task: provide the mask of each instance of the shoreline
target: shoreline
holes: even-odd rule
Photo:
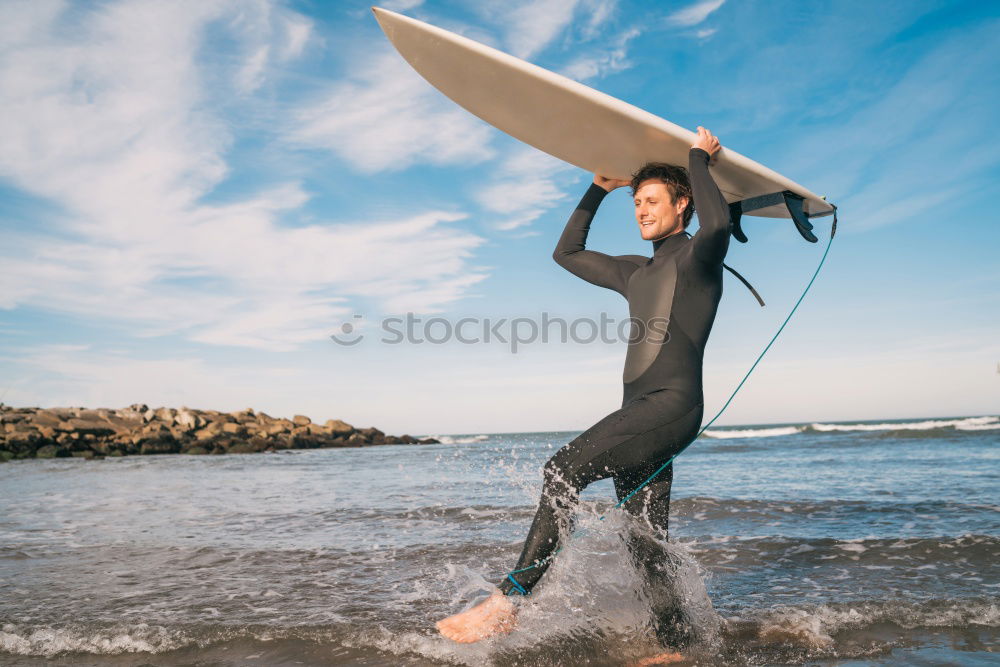
[[[274,417],[250,408],[235,412],[164,407],[151,408],[140,402],[121,409],[70,407],[27,407],[17,408],[0,403],[0,463],[12,460],[36,458],[67,458],[100,459],[111,457],[157,454],[217,455],[231,453],[253,453],[293,449],[377,446],[391,444],[438,444],[438,439],[388,435],[374,427],[358,428],[339,419],[329,419],[321,426],[302,414],[290,418]]]

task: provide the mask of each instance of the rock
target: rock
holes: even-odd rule
[[[52,458],[66,456],[66,449],[52,445],[46,445],[39,448],[35,453],[35,458]]]
[[[250,440],[237,442],[230,446],[227,451],[230,453],[255,453],[263,451],[268,448],[268,442],[262,438],[251,438]]]
[[[155,418],[168,426],[173,424],[177,412],[174,409],[166,407],[161,407],[155,411]]]
[[[210,452],[203,447],[199,446],[194,446],[182,451],[183,454],[194,455],[206,455]]]
[[[355,428],[351,425],[338,419],[331,419],[326,421],[325,426],[334,434],[347,436],[354,432]]]
[[[246,427],[244,425],[237,423],[226,423],[222,425],[222,430],[224,433],[243,436],[246,435],[247,431]]]
[[[290,432],[292,427],[292,423],[285,420],[280,420],[268,424],[262,429],[265,434],[272,436]]]
[[[34,425],[38,427],[45,427],[55,429],[61,425],[62,419],[46,411],[40,411],[33,416],[31,420]]]
[[[217,422],[210,422],[207,426],[199,430],[194,433],[195,438],[200,441],[212,439],[222,433],[222,425]]]
[[[67,421],[62,422],[59,427],[60,430],[82,434],[86,433],[96,435],[110,435],[114,433],[113,427],[107,421],[98,421],[80,418],[74,418]]]
[[[229,415],[239,422],[252,421],[256,421],[256,417],[254,412],[250,407],[241,411],[229,413]]]
[[[188,439],[188,433],[184,428],[174,424],[168,428],[171,438],[179,442],[183,441]]]
[[[116,415],[120,418],[128,420],[142,420],[145,413],[149,410],[148,406],[144,404],[136,403],[118,411]]]
[[[368,428],[358,429],[358,432],[362,434],[369,443],[376,444],[385,444],[385,433],[376,428],[370,427]]]
[[[4,449],[0,449],[0,463],[8,461],[16,457],[13,452]]]
[[[153,454],[170,454],[179,452],[179,446],[175,441],[169,440],[150,440],[142,443],[139,453],[144,455]]]
[[[424,442],[410,436],[391,436],[374,427],[359,429],[339,419],[329,419],[321,426],[304,415],[295,415],[292,419],[276,418],[249,408],[231,413],[182,407],[178,410],[170,407],[149,408],[146,404],[136,403],[121,409],[72,407],[43,409],[35,407],[11,408],[0,403],[0,452],[4,452],[0,461],[38,456],[45,458],[69,456],[88,459],[137,454],[191,453],[208,454],[274,451],[293,448],[350,447],[383,444],[406,444]]]
[[[178,412],[175,418],[175,424],[186,432],[189,432],[201,428],[207,423],[205,419],[185,408]]]
[[[150,423],[141,429],[140,433],[143,438],[162,438],[171,434],[169,428],[161,423]]]
[[[131,413],[124,417],[116,415],[109,415],[105,420],[116,435],[121,435],[128,434],[142,427],[144,423],[141,415],[133,415]]]
[[[92,446],[93,450],[99,455],[115,455],[115,451],[119,450],[120,446],[119,444],[108,440],[102,440],[95,442]],[[121,455],[120,451],[117,455]]]

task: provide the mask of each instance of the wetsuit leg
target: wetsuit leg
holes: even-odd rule
[[[636,519],[624,537],[634,564],[644,576],[651,601],[654,631],[663,647],[682,648],[690,643],[693,637],[691,625],[683,611],[683,605],[676,593],[676,563],[662,545],[668,537],[669,504],[673,475],[672,463],[621,506]],[[703,409],[700,405],[684,418],[672,422],[658,434],[665,439],[661,450],[674,452],[695,438],[701,425]],[[624,471],[614,476],[616,493],[619,501],[626,497],[659,469],[666,460],[649,460],[642,466]],[[653,396],[663,399],[665,403],[671,402],[672,396]]]
[[[681,432],[688,433],[692,423],[700,424],[701,404],[684,404],[671,392],[659,391],[639,396],[601,420],[558,451],[544,466],[542,493],[537,510],[515,570],[525,570],[513,573],[517,585],[507,576],[498,585],[505,594],[515,589],[529,592],[548,568],[548,558],[559,548],[560,534],[567,535],[573,528],[573,513],[581,490],[594,481],[647,467],[652,462],[659,466],[690,440],[682,441],[674,434]]]

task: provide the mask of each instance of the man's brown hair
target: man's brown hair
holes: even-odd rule
[[[652,178],[663,182],[675,203],[680,196],[688,198],[688,203],[682,214],[683,227],[687,229],[694,211],[694,204],[688,172],[685,168],[660,162],[651,162],[646,164],[633,174],[631,181],[632,196],[634,197],[641,183]]]

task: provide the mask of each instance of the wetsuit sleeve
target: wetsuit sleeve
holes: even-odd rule
[[[722,264],[728,250],[730,234],[730,217],[729,206],[710,173],[708,167],[710,155],[701,148],[691,148],[689,152],[689,172],[695,208],[699,218],[699,229],[692,239],[695,256],[702,262],[712,264]]]
[[[570,217],[553,254],[553,258],[559,265],[581,278],[594,284],[614,290],[625,296],[628,278],[637,267],[634,263],[599,252],[585,249],[585,245],[591,222],[598,207],[608,192],[596,184],[592,183]]]

